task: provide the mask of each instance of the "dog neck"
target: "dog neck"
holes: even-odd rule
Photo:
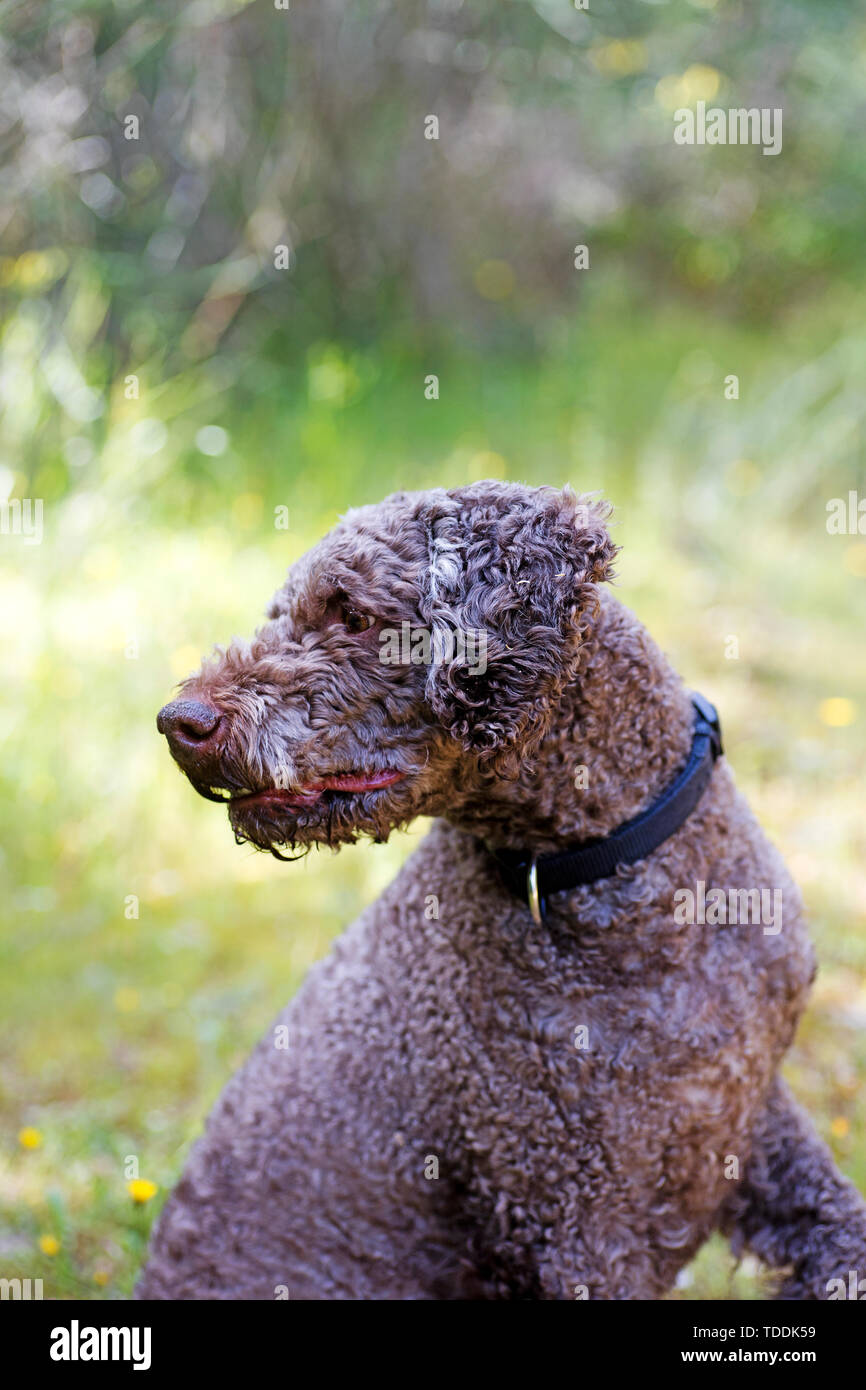
[[[531,760],[519,767],[516,780],[484,777],[468,766],[464,782],[445,814],[449,821],[493,846],[547,854],[588,838],[604,836],[651,804],[684,766],[691,745],[694,715],[688,692],[638,620],[607,592],[603,593],[597,617],[583,642],[575,675],[566,686],[549,727]]]

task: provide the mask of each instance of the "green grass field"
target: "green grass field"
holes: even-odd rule
[[[135,401],[113,400],[102,448],[68,498],[47,502],[42,546],[0,537],[0,779],[0,900],[3,910],[0,1004],[6,1035],[0,1092],[0,1275],[43,1277],[46,1297],[122,1298],[131,1291],[151,1224],[218,1090],[335,935],[378,893],[425,830],[287,865],[234,844],[223,810],[197,798],[175,769],[155,728],[155,712],[213,643],[252,630],[288,564],[348,507],[401,486],[453,485],[489,474],[603,490],[616,505],[620,596],[639,613],[688,681],[718,703],[736,777],[800,880],[811,914],[822,969],[785,1072],[845,1170],[866,1190],[866,832],[861,809],[866,759],[866,537],[827,535],[825,501],[855,488],[866,338],[862,298],[851,294],[792,315],[787,334],[725,326],[679,309],[631,314],[625,288],[612,281],[587,306],[579,336],[565,329],[524,360],[393,361],[324,344],[287,368],[285,393],[270,385],[254,408],[234,409],[231,383],[173,380]],[[675,1297],[763,1297],[761,1276],[713,1241],[688,1271]],[[194,437],[207,424],[227,431],[223,454],[197,452]],[[439,369],[440,400],[423,400],[424,373]],[[730,371],[740,375],[740,399],[725,400],[722,381]],[[136,1176],[157,1190],[136,1202],[127,1183]],[[274,530],[273,507],[290,507],[290,531]]]

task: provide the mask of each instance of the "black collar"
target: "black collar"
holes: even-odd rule
[[[578,843],[556,854],[535,856],[524,850],[492,849],[505,882],[512,892],[529,907],[536,922],[543,921],[548,894],[572,889],[612,875],[619,864],[629,864],[646,857],[682,825],[698,803],[709,781],[715,761],[723,752],[719,717],[713,705],[699,694],[692,694],[696,716],[692,747],[685,768],[647,809],[606,836]]]

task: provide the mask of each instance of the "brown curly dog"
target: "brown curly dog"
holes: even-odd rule
[[[544,856],[609,835],[654,804],[684,771],[695,732],[691,696],[636,619],[602,588],[614,556],[604,507],[570,492],[489,481],[461,489],[402,494],[352,512],[292,569],[254,640],[218,653],[158,717],[175,759],[201,794],[226,801],[236,838],[273,851],[378,839],[422,814],[438,820],[389,888],[338,941],[223,1093],[156,1228],[139,1298],[658,1299],[715,1228],[785,1273],[784,1297],[827,1299],[831,1280],[866,1271],[866,1208],[777,1078],[815,971],[796,889],[718,757],[696,806],[658,848],[602,877],[548,896],[546,916],[512,891],[492,850]],[[774,907],[756,920],[718,907],[745,899]]]

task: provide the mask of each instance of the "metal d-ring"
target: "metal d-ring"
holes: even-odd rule
[[[542,925],[543,918],[538,887],[537,866],[537,861],[534,855],[527,870],[527,898],[531,914],[536,924]]]

